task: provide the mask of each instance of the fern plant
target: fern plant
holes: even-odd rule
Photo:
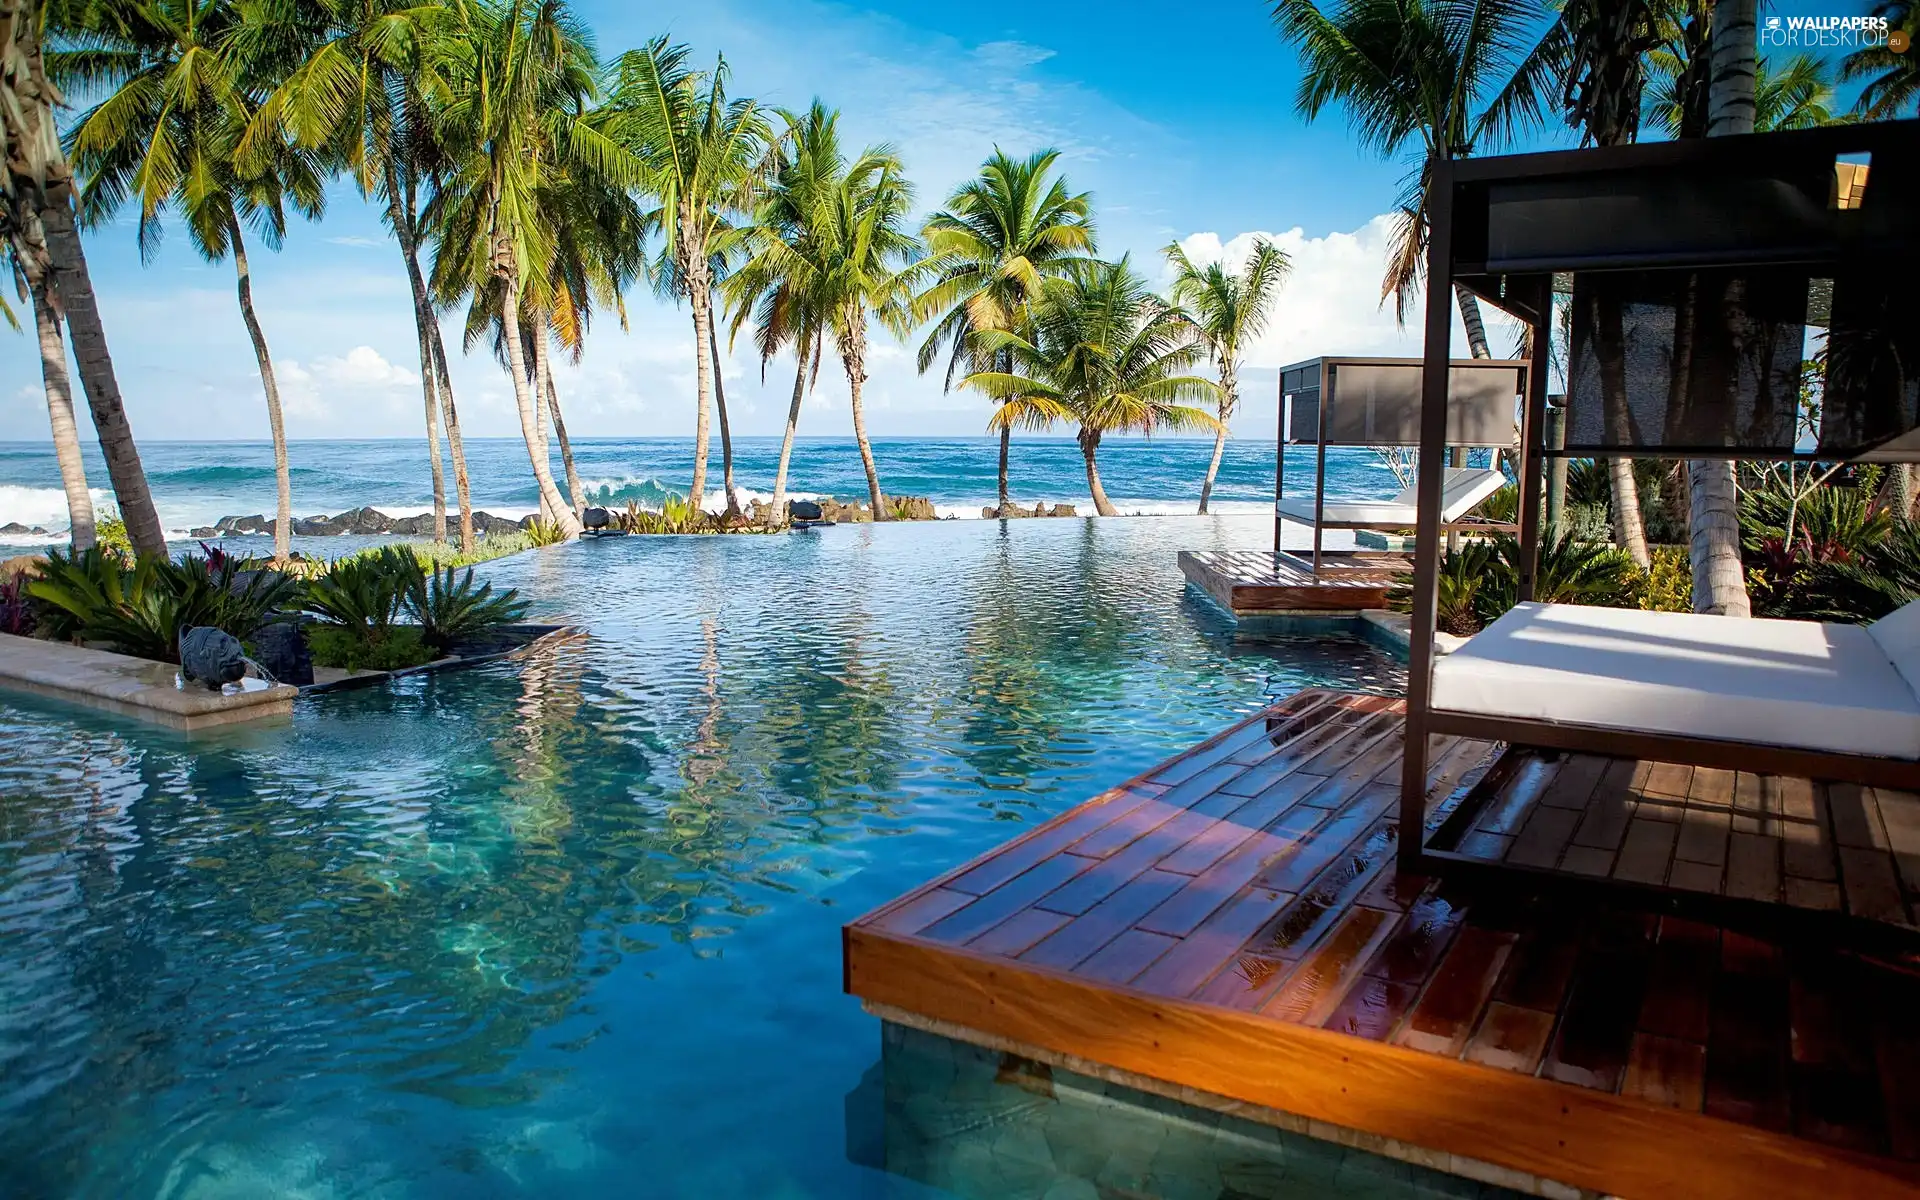
[[[423,641],[430,647],[444,653],[461,641],[475,638],[522,619],[528,607],[513,588],[495,596],[491,582],[475,588],[473,568],[461,571],[449,566],[413,576],[409,581],[405,607],[418,623]]]
[[[51,633],[61,637],[104,642],[132,655],[177,662],[179,634],[190,627],[212,626],[243,640],[283,608],[291,607],[299,593],[299,581],[277,570],[246,568],[237,558],[225,557],[217,564],[193,555],[176,562],[144,555],[127,564],[113,552],[91,549],[76,555],[50,554],[41,577],[28,584],[29,593],[45,604]]]
[[[364,640],[375,641],[384,638],[399,616],[404,600],[423,574],[417,558],[401,547],[390,546],[337,561],[307,586],[306,606],[309,612],[327,622],[348,630]]]
[[[559,522],[534,518],[526,523],[523,530],[532,546],[536,548],[550,546],[570,540],[571,536]]]

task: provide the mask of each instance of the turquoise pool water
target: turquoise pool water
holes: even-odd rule
[[[0,1195],[113,1197],[916,1196],[1007,1193],[892,1174],[853,1149],[874,1137],[857,1102],[881,1057],[879,1026],[840,991],[839,925],[864,910],[1168,755],[1274,698],[1314,684],[1394,691],[1403,677],[1393,660],[1356,641],[1250,645],[1180,584],[1175,549],[1260,545],[1264,521],[1157,519],[849,527],[798,536],[606,540],[497,563],[490,574],[588,635],[535,660],[303,701],[290,724],[193,736],[0,692]],[[1365,1176],[1352,1195],[1427,1194],[1404,1170]]]

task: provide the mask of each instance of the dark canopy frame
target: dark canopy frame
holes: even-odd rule
[[[1275,482],[1274,553],[1282,553],[1285,448],[1292,443],[1315,446],[1315,473],[1312,566],[1316,575],[1322,567],[1323,530],[1375,528],[1370,524],[1325,520],[1326,451],[1330,447],[1417,447],[1420,443],[1422,360],[1409,358],[1328,357],[1303,361],[1280,369]],[[1515,399],[1524,394],[1532,364],[1526,360],[1453,359],[1448,366],[1450,403],[1446,436],[1448,447],[1505,449],[1512,446]],[[1449,528],[1512,531],[1512,525],[1473,520]]]
[[[1916,767],[1890,759],[1433,710],[1431,696],[1453,289],[1461,286],[1531,326],[1532,362],[1523,412],[1520,492],[1521,600],[1534,595],[1540,540],[1544,464],[1549,458],[1610,456],[1920,462],[1920,120],[1562,152],[1437,162],[1432,165],[1415,565],[1398,850],[1402,869],[1427,873],[1466,870],[1535,874],[1519,867],[1493,867],[1429,848],[1437,830],[1425,829],[1430,736],[1439,735],[1890,786],[1911,786]],[[1567,447],[1545,446],[1544,420],[1555,276],[1567,273],[1591,314],[1571,356]],[[1779,365],[1791,360],[1796,380],[1806,324],[1828,328],[1828,390],[1819,421],[1810,429],[1801,419],[1797,393],[1780,396]],[[1872,162],[1863,196],[1835,180],[1863,158]],[[1641,409],[1594,411],[1607,394],[1641,397]]]

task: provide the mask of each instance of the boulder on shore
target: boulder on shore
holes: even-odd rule
[[[48,560],[45,555],[20,555],[0,560],[0,582],[7,582],[19,576],[35,579],[41,575]]]

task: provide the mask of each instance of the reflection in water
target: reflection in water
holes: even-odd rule
[[[1172,548],[1257,545],[1262,521],[947,523],[828,531],[811,537],[608,539],[498,563],[491,576],[590,634],[511,663],[303,701],[292,724],[185,736],[39,701],[0,695],[0,1194],[114,1196],[635,1194],[637,1170],[663,1195],[852,1195],[893,1186],[842,1156],[839,1099],[872,1058],[874,1025],[837,991],[839,923],[1201,737],[1269,699],[1317,683],[1393,688],[1398,669],[1371,649],[1345,641],[1253,650],[1184,598]]]

